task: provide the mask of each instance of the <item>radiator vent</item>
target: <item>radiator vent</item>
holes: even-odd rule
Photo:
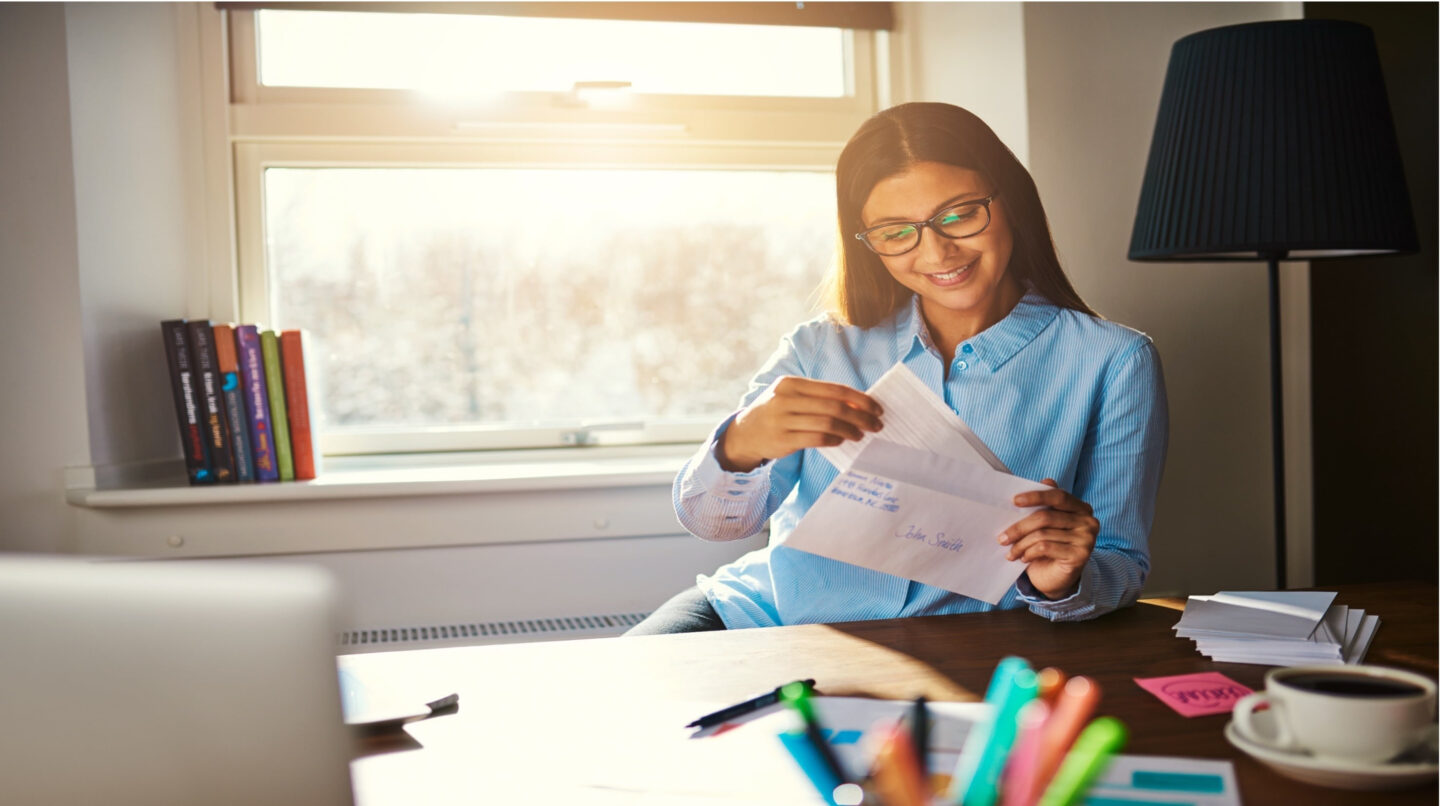
[[[340,633],[338,641],[341,653],[350,653],[396,649],[412,649],[433,646],[456,646],[551,640],[618,635],[643,620],[649,613],[634,613],[586,615],[550,618],[350,630]]]

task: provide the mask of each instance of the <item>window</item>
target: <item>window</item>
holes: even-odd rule
[[[326,452],[354,453],[697,440],[734,406],[747,381],[792,325],[818,312],[816,292],[835,250],[833,164],[846,137],[876,109],[875,32],[844,28],[333,11],[230,11],[231,129],[235,168],[241,318],[310,330],[315,338]]]

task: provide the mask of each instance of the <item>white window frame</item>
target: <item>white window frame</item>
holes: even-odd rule
[[[265,87],[258,82],[254,11],[229,11],[218,46],[228,52],[228,124],[234,182],[236,315],[243,322],[273,322],[270,284],[265,259],[263,172],[269,167],[523,167],[684,168],[707,167],[777,170],[832,170],[846,137],[881,106],[887,83],[888,61],[884,31],[847,30],[847,95],[837,98],[637,95],[626,110],[593,110],[557,102],[556,92],[507,93],[502,103],[474,109],[415,105],[406,91],[281,87]],[[365,454],[543,448],[605,444],[695,443],[716,424],[709,418],[666,422],[591,422],[552,428],[522,428],[485,425],[350,429],[324,432],[325,454]]]

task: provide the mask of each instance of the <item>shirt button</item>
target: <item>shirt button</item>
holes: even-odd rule
[[[966,354],[973,353],[973,348],[970,344],[966,344],[962,346],[962,352]]]
[[[961,371],[968,369],[968,362],[961,360],[956,363],[956,368]]]

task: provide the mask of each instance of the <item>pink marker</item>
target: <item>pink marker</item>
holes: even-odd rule
[[[1077,676],[1068,680],[1059,695],[1050,717],[1041,731],[1032,792],[1043,794],[1070,748],[1093,714],[1098,704],[1101,693],[1097,683],[1087,677]]]
[[[1049,719],[1051,712],[1049,704],[1043,700],[1038,699],[1024,706],[1018,718],[1019,730],[1016,742],[1003,774],[1004,788],[1003,806],[1032,806],[1038,799],[1040,791],[1035,785],[1035,776],[1044,726]]]

